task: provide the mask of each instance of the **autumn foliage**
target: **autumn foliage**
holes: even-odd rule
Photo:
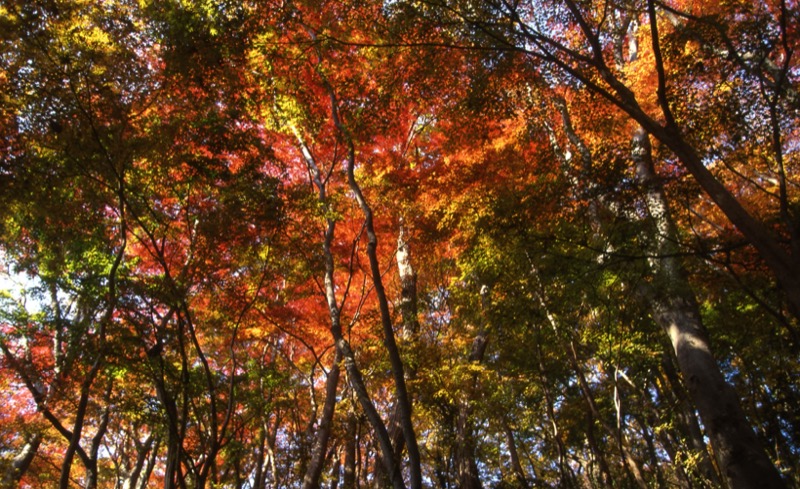
[[[400,488],[791,487],[800,483],[800,239],[798,5],[788,0],[754,2],[610,1],[167,1],[3,0],[0,14],[0,488]]]

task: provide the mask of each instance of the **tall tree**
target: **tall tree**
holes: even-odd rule
[[[796,6],[793,2],[525,1],[160,1],[8,0],[0,6],[0,410],[0,485],[113,488],[290,487],[696,487],[796,484],[800,465],[800,393],[794,379],[800,342],[796,302],[797,207]]]

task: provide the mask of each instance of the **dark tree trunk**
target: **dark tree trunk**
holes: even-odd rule
[[[472,409],[471,403],[473,402],[478,386],[477,374],[472,373],[463,396],[459,403],[456,418],[456,434],[454,458],[457,479],[459,489],[483,489],[476,461],[476,448],[473,430]],[[476,335],[473,341],[467,360],[471,364],[479,364],[483,362],[489,339],[487,319],[482,318]],[[489,290],[487,286],[482,286],[480,293],[481,307],[485,317],[485,311],[489,298]]]
[[[356,485],[356,460],[357,438],[357,421],[355,413],[350,412],[347,417],[346,432],[344,464],[344,472],[342,489],[355,489]]]
[[[512,469],[514,474],[517,485],[520,489],[527,489],[530,487],[519,457],[513,430],[507,421],[503,420],[503,427],[506,437]]]
[[[341,360],[341,354],[337,349],[333,363],[328,373],[326,384],[326,396],[322,414],[317,431],[317,436],[314,446],[310,463],[303,480],[303,489],[315,489],[319,487],[320,476],[323,470],[325,454],[327,451],[328,442],[331,433],[333,416],[335,411],[336,397],[340,374],[339,363]]]
[[[394,330],[377,254],[378,241],[374,226],[373,213],[355,177],[355,147],[352,139],[339,114],[339,103],[334,89],[321,71],[319,73],[331,101],[331,117],[347,149],[347,178],[348,184],[364,216],[364,227],[368,238],[367,252],[374,289],[377,296],[383,333],[383,344],[389,358],[402,430],[407,452],[411,489],[422,489],[421,460],[415,432],[412,421],[412,406],[407,389],[403,362],[396,342]],[[384,436],[388,439],[383,441],[385,426],[381,422],[379,437],[382,446],[386,441],[390,446],[382,448],[382,457],[394,456],[388,433]],[[398,468],[394,467],[398,474],[389,474],[395,486],[404,484]],[[368,418],[377,417],[377,412],[374,416],[368,412]],[[360,400],[367,393],[359,393]],[[384,465],[388,467],[389,462],[384,460]],[[345,355],[346,366],[348,361]],[[391,465],[396,465],[392,460]]]
[[[406,489],[400,468],[396,463],[391,440],[385,424],[372,401],[350,344],[343,335],[340,312],[340,305],[336,296],[334,277],[335,268],[332,247],[336,225],[336,220],[326,217],[323,247],[323,256],[325,269],[323,278],[325,298],[330,318],[330,331],[335,343],[338,354],[342,359],[348,380],[373,430],[374,435],[380,447],[383,465],[394,489]],[[329,205],[327,197],[327,187],[319,167],[301,135],[295,130],[301,150],[318,192],[318,200],[325,208]],[[348,179],[352,180],[354,149],[350,143]],[[332,111],[336,115],[336,102],[331,88],[329,88],[332,101]],[[373,242],[370,257],[371,266],[376,257]],[[392,331],[391,339],[394,339]]]

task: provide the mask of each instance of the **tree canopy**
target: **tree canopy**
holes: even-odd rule
[[[0,4],[0,422],[0,487],[84,489],[427,488],[451,489],[651,487],[789,488],[800,484],[800,91],[800,7],[794,0],[733,1],[631,0],[428,0],[360,1],[4,0]]]

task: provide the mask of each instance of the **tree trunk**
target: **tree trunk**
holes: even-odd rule
[[[367,253],[369,260],[373,283],[378,301],[383,329],[384,346],[389,356],[395,390],[396,400],[400,416],[403,435],[408,455],[412,489],[421,489],[422,485],[421,470],[421,461],[412,420],[412,407],[406,385],[404,367],[395,338],[388,302],[382,280],[382,275],[377,255],[378,240],[374,228],[373,213],[366,201],[354,177],[355,157],[354,149],[348,137],[348,178],[349,184],[364,214],[365,226],[368,238]],[[343,128],[338,124],[343,134],[347,134]],[[335,100],[332,94],[333,104]]]
[[[503,427],[506,437],[512,469],[519,489],[527,489],[530,487],[527,480],[524,470],[520,462],[513,431],[507,421],[504,418],[503,423]]]
[[[348,413],[346,425],[346,433],[344,463],[344,472],[342,489],[355,489],[356,485],[356,460],[357,438],[357,420],[354,412]]]
[[[472,422],[472,404],[478,385],[477,374],[472,373],[463,395],[459,402],[456,419],[456,429],[455,466],[459,489],[482,489],[482,485],[477,467],[475,449],[476,451]],[[486,320],[482,319],[476,335],[473,341],[467,360],[469,364],[479,364],[483,362],[489,339],[488,334],[488,325]],[[481,308],[485,314],[489,290],[484,284],[480,290]]]
[[[700,153],[682,134],[682,129],[673,117],[667,93],[666,70],[660,51],[660,41],[656,19],[655,0],[649,0],[647,4],[654,61],[654,68],[658,75],[658,103],[665,121],[663,124],[643,109],[632,90],[606,65],[604,49],[599,37],[593,31],[577,3],[573,0],[565,0],[566,6],[587,39],[591,52],[589,67],[586,72],[571,65],[575,55],[568,53],[569,62],[545,53],[537,53],[545,60],[556,64],[557,68],[585,83],[589,90],[600,95],[619,108],[640,125],[643,130],[654,137],[673,152],[699,185],[729,220],[756,249],[781,286],[793,315],[800,320],[800,261],[782,246],[780,239],[746,209],[724,184],[707,168]],[[535,46],[543,41],[530,31],[525,31],[523,35],[531,40]],[[595,76],[603,80],[603,84],[597,83]]]
[[[578,379],[581,392],[586,402],[593,419],[597,420],[609,437],[615,440],[619,449],[622,460],[622,465],[626,473],[633,481],[637,485],[643,489],[647,489],[647,484],[644,480],[638,462],[633,456],[628,448],[626,441],[620,430],[616,430],[604,420],[598,408],[591,390],[582,368],[578,362],[578,356],[574,341],[571,341],[569,346],[571,363]],[[596,456],[601,460],[604,460],[604,456],[598,447],[594,447]],[[603,461],[607,474],[608,472],[608,465]]]
[[[138,483],[131,489],[145,489],[149,484],[149,479],[156,465],[160,444],[160,440],[157,438],[151,449],[150,456],[142,473],[138,480]]]
[[[417,296],[417,276],[411,261],[411,253],[409,245],[405,238],[405,228],[401,223],[397,243],[396,260],[401,289],[399,308],[402,319],[402,325],[401,340],[407,343],[411,342],[412,348],[419,330]],[[403,412],[400,405],[395,405],[393,413],[388,428],[395,452],[396,463],[400,464],[405,441],[402,418]],[[407,379],[412,380],[416,377],[416,366],[412,364],[405,367],[405,375]]]
[[[133,467],[129,470],[125,479],[122,485],[122,489],[134,489],[138,486],[138,482],[147,461],[148,452],[151,450],[155,439],[151,433],[142,443],[135,439],[134,439],[136,446],[136,458],[134,461]]]
[[[400,305],[399,306],[402,318],[402,338],[407,341],[412,340],[419,331],[418,312],[417,281],[417,275],[411,260],[411,253],[410,246],[406,239],[406,231],[403,225],[401,224],[398,237],[396,259],[401,287]],[[414,378],[415,369],[412,366],[407,369],[407,374],[409,378]]]
[[[654,244],[649,265],[655,279],[652,285],[645,284],[639,288],[639,296],[650,310],[654,320],[668,335],[692,399],[696,404],[711,439],[723,476],[732,489],[748,487],[784,487],[780,476],[761,447],[744,415],[735,392],[725,381],[711,353],[693,293],[676,256],[677,248],[676,243],[677,235],[670,217],[665,196],[655,176],[648,133],[640,128],[633,137],[632,156],[636,168],[637,179],[646,192],[646,203],[655,227],[652,237]],[[714,190],[718,198],[726,205],[740,210],[739,215],[751,230],[760,229],[720,183],[703,167],[699,172],[698,180],[710,192]],[[583,159],[591,158],[572,127],[563,101],[558,104],[568,138],[577,147]],[[683,147],[683,153],[675,152],[683,159],[699,158],[690,147]],[[648,130],[660,130],[659,137],[663,143],[669,132],[659,126]],[[773,250],[768,243],[762,246],[766,250],[780,256],[783,250]],[[770,237],[764,232],[759,237],[768,242]],[[683,141],[678,137],[672,144]]]
[[[3,475],[2,482],[2,487],[6,487],[10,488],[16,486],[27,471],[36,455],[41,442],[41,436],[37,433],[30,437],[17,455],[13,457],[9,466]]]
[[[395,462],[394,452],[389,434],[368,392],[361,372],[357,365],[354,352],[350,344],[344,337],[341,324],[340,307],[336,294],[334,274],[335,270],[332,247],[335,232],[336,222],[333,218],[326,218],[323,245],[323,256],[325,269],[323,278],[325,299],[330,318],[330,331],[335,343],[338,353],[342,358],[349,382],[371,426],[382,453],[382,461],[394,489],[406,489],[400,468]],[[326,209],[329,204],[327,197],[327,188],[319,167],[297,128],[293,128],[302,153],[318,192],[318,200]],[[371,266],[376,259],[374,255],[375,242],[370,242],[373,251],[370,255]],[[354,155],[352,144],[350,144],[349,166],[352,166]],[[332,100],[333,111],[336,115],[336,102],[332,91],[329,87]],[[348,179],[353,180],[352,168],[348,168]],[[371,214],[367,214],[369,218],[371,226]]]
[[[255,471],[253,477],[253,487],[261,488],[266,486],[266,473],[265,469],[266,457],[266,439],[267,423],[262,421],[258,434],[258,443],[255,450],[254,459]]]
[[[718,486],[722,484],[717,470],[712,462],[707,446],[702,433],[695,409],[685,391],[674,365],[674,352],[665,351],[661,363],[662,368],[669,392],[665,392],[661,395],[674,397],[677,404],[677,410],[676,414],[678,422],[676,427],[681,437],[688,442],[689,446],[695,453],[700,455],[699,461],[694,470],[699,472],[699,475],[713,486]]]
[[[592,453],[597,461],[599,468],[599,478],[601,483],[606,486],[611,486],[613,479],[611,475],[610,470],[603,451],[600,448],[597,443],[594,432],[595,428],[595,417],[592,411],[586,411],[586,420],[587,424],[586,431],[586,439]],[[591,474],[587,466],[586,475]]]
[[[650,264],[655,280],[653,286],[643,286],[639,292],[642,298],[649,303],[653,320],[668,334],[690,396],[696,405],[710,439],[723,476],[731,489],[748,488],[784,488],[785,484],[756,437],[745,416],[736,393],[725,380],[712,354],[694,295],[675,254],[676,233],[662,189],[656,177],[651,156],[651,149],[648,134],[640,128],[634,136],[632,153],[639,182],[645,191],[647,207],[656,229],[654,249]]]
[[[364,216],[364,224],[368,239],[367,252],[374,289],[377,296],[383,333],[383,342],[390,361],[392,375],[394,383],[396,400],[400,416],[403,435],[407,451],[410,476],[410,485],[412,489],[421,489],[422,483],[420,454],[412,421],[412,407],[405,380],[404,366],[396,342],[389,306],[382,279],[382,274],[377,255],[378,241],[374,226],[373,213],[355,177],[355,147],[352,139],[339,114],[339,104],[335,91],[322,71],[318,71],[331,102],[331,117],[335,126],[347,149],[347,178],[348,184]],[[390,456],[393,450],[390,444],[389,449],[382,449],[383,457]],[[389,472],[394,484],[397,476]],[[387,431],[381,422],[382,431]],[[380,436],[383,445],[383,432]],[[365,393],[359,393],[359,399]],[[384,466],[389,462],[384,461]]]
[[[319,482],[324,464],[324,458],[327,451],[327,447],[331,432],[336,402],[336,395],[339,381],[341,353],[337,349],[334,359],[333,364],[329,370],[326,382],[326,396],[322,414],[317,431],[317,437],[314,446],[310,463],[303,480],[303,489],[315,489],[319,487]]]
[[[474,440],[472,435],[468,409],[462,408],[459,414],[456,427],[456,444],[454,457],[458,489],[483,489],[475,459],[474,446]]]

